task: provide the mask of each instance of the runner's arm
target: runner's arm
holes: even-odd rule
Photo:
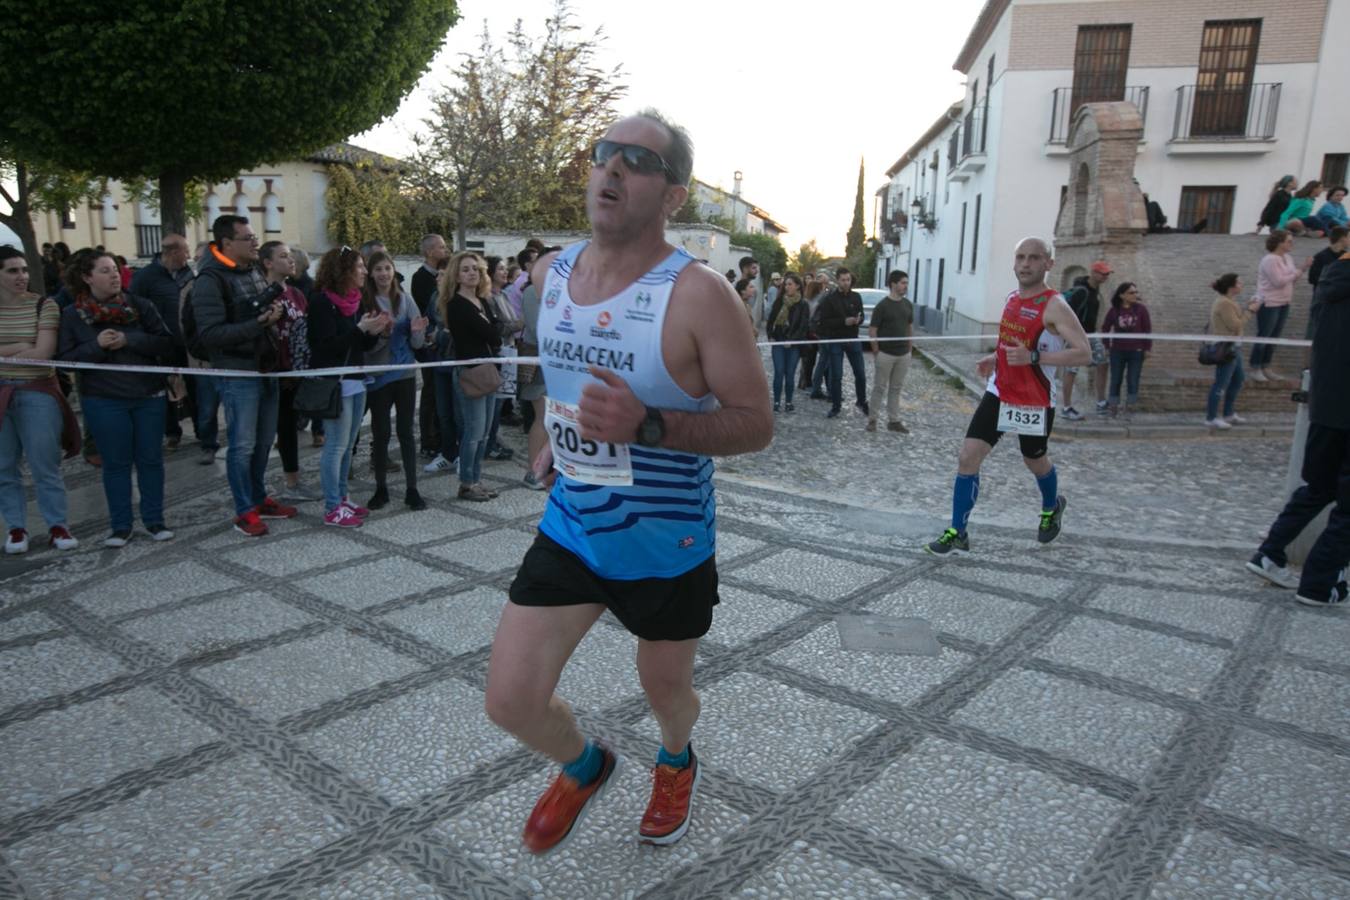
[[[1053,300],[1045,315],[1046,325],[1066,343],[1065,349],[1040,354],[1040,364],[1052,366],[1081,366],[1091,363],[1091,348],[1081,322],[1064,299],[1060,297]]]
[[[661,445],[668,448],[709,455],[730,455],[761,450],[769,444],[774,433],[768,385],[754,332],[741,313],[739,300],[726,280],[705,266],[691,267],[675,288],[675,294],[690,297],[692,335],[705,384],[720,404],[712,413],[690,413],[662,410],[667,434]]]

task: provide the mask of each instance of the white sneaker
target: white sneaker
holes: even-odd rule
[[[1224,419],[1216,418],[1214,419],[1206,420],[1205,424],[1211,429],[1220,430],[1229,430],[1233,427]]]
[[[429,463],[424,466],[424,472],[429,473],[435,473],[445,471],[451,468],[454,464],[446,459],[442,454],[438,453]]]
[[[1293,589],[1298,586],[1299,580],[1287,567],[1277,565],[1268,557],[1258,551],[1246,564],[1247,569],[1277,586],[1282,588]]]
[[[1223,420],[1233,425],[1240,424],[1244,424],[1247,420],[1236,413],[1225,417]]]
[[[1247,375],[1247,379],[1259,382],[1266,382],[1269,380],[1261,368],[1255,368]]]
[[[29,541],[28,534],[25,529],[19,528],[14,528],[9,530],[8,536],[4,548],[5,554],[16,555],[26,553],[29,549]]]

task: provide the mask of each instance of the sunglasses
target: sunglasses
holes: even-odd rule
[[[674,174],[662,156],[654,151],[642,146],[605,140],[600,140],[594,147],[591,154],[593,166],[601,166],[606,164],[617,154],[622,154],[623,161],[628,170],[640,174],[663,174],[668,182],[677,184]]]

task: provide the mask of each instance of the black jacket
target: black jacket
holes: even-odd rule
[[[1096,333],[1098,326],[1098,317],[1101,305],[1099,289],[1091,284],[1088,276],[1079,276],[1065,295],[1066,301],[1079,320],[1086,333]]]
[[[1260,216],[1258,227],[1266,226],[1274,230],[1278,225],[1279,219],[1291,202],[1292,196],[1287,190],[1277,190],[1270,197]]]
[[[775,328],[774,324],[784,303],[784,298],[780,295],[775,300],[771,308],[767,321],[767,328],[770,339],[777,341],[792,341],[805,339],[809,326],[809,304],[801,298],[789,312],[786,327]]]
[[[343,315],[323,291],[315,291],[309,296],[307,317],[308,339],[311,350],[310,368],[315,369],[363,365],[365,351],[372,349],[377,343],[377,336],[364,333],[356,325],[362,315],[360,307],[350,316]],[[345,379],[360,380],[366,376],[358,373],[341,376]]]
[[[437,276],[431,273],[423,263],[413,274],[411,280],[411,293],[422,315],[427,315],[427,309],[437,291]]]
[[[63,360],[104,364],[149,366],[163,365],[174,356],[178,345],[169,332],[153,303],[144,297],[127,294],[127,301],[137,312],[139,321],[125,325],[101,325],[87,323],[73,304],[62,311],[58,340],[57,358]],[[82,394],[125,399],[139,399],[155,395],[165,389],[165,375],[150,373],[121,372],[108,370],[76,370],[78,385]],[[106,350],[97,344],[97,335],[106,328],[122,332],[126,338],[126,346],[117,350]]]
[[[1314,288],[1318,285],[1322,271],[1328,265],[1340,257],[1342,253],[1335,250],[1330,247],[1326,247],[1316,254],[1307,274],[1308,281]]]
[[[179,317],[179,300],[182,288],[194,275],[189,267],[172,274],[163,264],[158,255],[150,264],[136,272],[130,284],[129,293],[149,299],[155,306],[172,337],[180,338]]]
[[[265,310],[256,303],[267,287],[267,283],[256,267],[229,267],[219,261],[209,250],[193,284],[191,303],[200,340],[208,348],[210,365],[216,368],[257,371],[258,343],[270,326],[262,325],[256,318]]]
[[[853,290],[842,292],[836,288],[821,301],[817,312],[820,323],[820,337],[826,339],[857,338],[862,324],[863,307],[861,296]],[[845,325],[845,318],[855,317],[859,320],[853,325]]]
[[[1342,430],[1350,430],[1350,349],[1350,252],[1324,268],[1314,296],[1315,321],[1312,341],[1310,421],[1316,424]]]
[[[469,298],[456,294],[447,305],[447,325],[454,348],[454,358],[459,360],[490,357],[494,356],[501,345],[499,323],[490,299],[480,300],[486,316],[480,315],[477,307]]]

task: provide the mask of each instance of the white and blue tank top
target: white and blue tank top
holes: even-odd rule
[[[712,461],[709,456],[632,444],[621,447],[599,446],[599,457],[624,458],[623,471],[631,466],[631,483],[591,483],[569,475],[566,466],[561,464],[539,530],[582,560],[599,577],[618,580],[677,577],[705,562],[715,552],[715,508]],[[590,242],[580,242],[562,251],[552,264],[542,287],[538,325],[539,351],[546,384],[549,410],[578,405],[584,385],[597,381],[587,371],[593,365],[614,370],[644,404],[655,409],[702,413],[714,410],[718,403],[711,393],[695,399],[676,384],[665,366],[661,347],[663,325],[677,277],[694,258],[679,248],[614,297],[583,306],[573,303],[567,286],[576,262]],[[565,437],[576,451],[577,436],[557,426],[550,411],[556,460],[567,455],[559,442]]]

